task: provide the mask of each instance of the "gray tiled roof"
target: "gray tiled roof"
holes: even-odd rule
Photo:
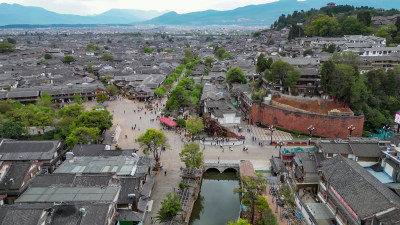
[[[23,141],[5,140],[0,146],[0,150],[1,160],[48,160],[52,159],[58,147],[62,143],[59,141]]]
[[[400,207],[400,197],[395,194],[356,162],[339,155],[327,160],[322,163],[323,165],[322,170],[329,183],[334,189],[356,214],[362,218],[368,217],[393,207]]]
[[[354,152],[357,157],[379,157],[381,153],[381,149],[378,145],[378,143],[350,143],[350,147],[352,148]]]
[[[328,154],[326,153],[339,154],[353,154],[353,153],[348,143],[329,143],[323,142],[320,144],[320,148],[323,153]]]

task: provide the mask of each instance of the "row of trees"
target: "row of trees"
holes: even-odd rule
[[[198,83],[196,85],[193,78],[187,77],[183,77],[178,83],[176,87],[172,90],[168,100],[166,104],[166,109],[169,111],[184,109],[189,106],[190,107],[196,107],[200,99],[202,89],[202,85]]]

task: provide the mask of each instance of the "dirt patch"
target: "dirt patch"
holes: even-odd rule
[[[274,101],[296,108],[310,112],[318,114],[328,115],[328,112],[335,109],[341,112],[346,113],[352,113],[351,109],[343,107],[343,105],[330,101],[303,101],[299,101],[292,99],[286,98],[276,95],[275,94],[272,98]]]

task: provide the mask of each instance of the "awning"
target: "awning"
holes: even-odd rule
[[[166,117],[161,117],[163,118],[159,118],[160,121],[168,125],[169,126],[173,127],[178,125],[177,123],[171,120]]]

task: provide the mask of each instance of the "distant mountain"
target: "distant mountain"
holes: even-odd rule
[[[233,25],[256,26],[267,26],[274,22],[281,14],[290,14],[294,11],[308,10],[312,8],[318,9],[324,6],[329,2],[333,2],[339,5],[347,4],[357,6],[365,6],[388,9],[395,8],[400,9],[400,0],[306,0],[302,1],[292,0],[280,0],[275,2],[258,5],[251,5],[230,10],[225,11],[209,10],[183,14],[179,14],[175,12],[166,12],[119,9],[112,9],[101,14],[90,16],[83,16],[67,14],[60,14],[37,7],[24,6],[17,4],[8,4],[4,3],[0,4],[0,25],[21,24],[33,24],[37,25],[44,24],[129,24],[136,23],[160,25],[195,25],[199,26],[208,25]]]
[[[101,14],[90,16],[83,16],[67,14],[60,14],[43,9],[39,7],[24,6],[17,4],[12,4],[2,3],[0,6],[0,25],[21,24],[126,24],[148,20],[161,15],[166,12],[137,10],[121,9],[112,9]]]
[[[318,0],[307,0],[303,1],[291,0],[279,0],[281,1],[258,5],[251,5],[230,10],[225,11],[209,10],[183,14],[179,14],[175,12],[170,12],[144,22],[145,24],[166,25],[195,25],[199,26],[206,25],[244,25],[251,26],[270,25],[282,14],[290,14],[294,11],[308,10],[312,8],[316,8],[318,9],[330,2],[334,2],[338,5],[343,5],[366,6],[378,8],[391,9],[393,8],[400,9],[400,0]]]

